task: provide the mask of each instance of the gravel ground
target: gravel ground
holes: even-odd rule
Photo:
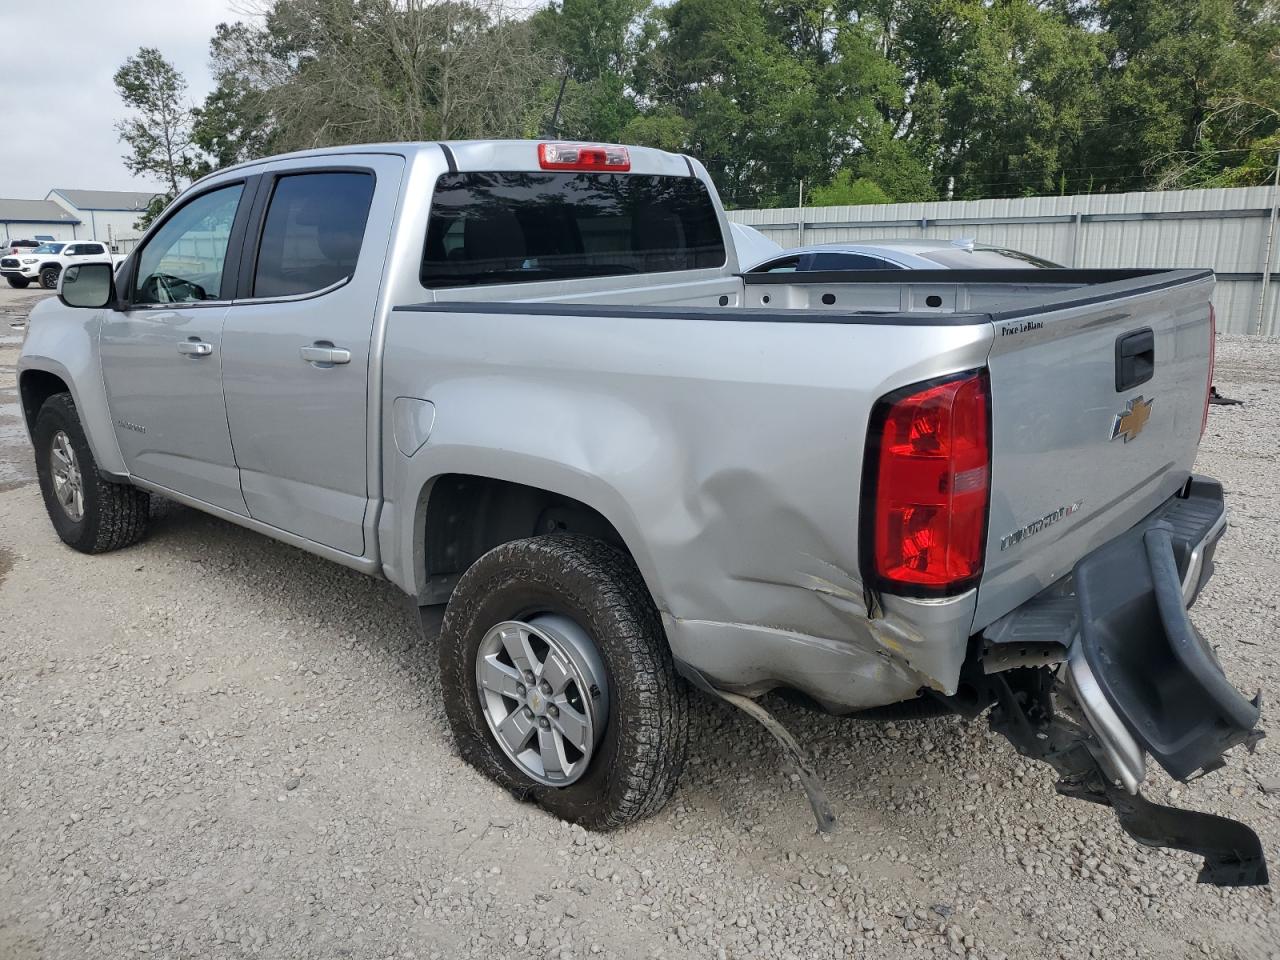
[[[896,724],[818,717],[771,699],[779,715],[812,749],[841,819],[834,836],[816,836],[802,792],[786,773],[769,738],[748,719],[709,703],[699,705],[695,755],[675,800],[659,817],[614,835],[590,835],[512,800],[456,759],[441,707],[433,640],[420,640],[411,606],[395,589],[185,508],[162,509],[146,544],[93,559],[58,543],[30,477],[25,443],[0,448],[0,575],[0,958],[245,957],[332,958],[661,957],[1280,958],[1280,904],[1269,888],[1227,891],[1195,885],[1195,857],[1137,847],[1120,832],[1109,810],[1056,797],[1049,769],[1024,761],[981,723],[948,718]],[[1224,338],[1219,344],[1219,389],[1246,405],[1214,408],[1199,467],[1225,480],[1232,514],[1215,578],[1194,613],[1240,687],[1280,688],[1277,646],[1280,498],[1280,342]],[[1280,748],[1265,740],[1256,755],[1232,755],[1224,771],[1185,787],[1156,778],[1150,796],[1241,818],[1259,830],[1274,859],[1280,847],[1280,794],[1263,791],[1280,777]],[[0,344],[0,445],[11,425],[13,345]]]
[[[50,294],[31,289],[20,291],[0,283],[0,493],[34,481],[34,467],[31,461],[29,444],[22,421],[14,376],[14,368],[26,315],[34,304]]]

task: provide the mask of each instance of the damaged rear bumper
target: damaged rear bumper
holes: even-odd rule
[[[1206,858],[1200,881],[1233,886],[1267,883],[1267,869],[1259,840],[1248,826],[1219,817],[1152,804],[1139,795],[1150,757],[1183,782],[1222,767],[1224,753],[1238,744],[1251,748],[1260,737],[1261,694],[1246,699],[1227,679],[1213,653],[1186,613],[1213,571],[1213,552],[1226,527],[1221,485],[1205,478],[1193,478],[1186,490],[1135,527],[1078,562],[1067,585],[1026,605],[986,630],[987,654],[1004,668],[986,673],[996,703],[990,723],[1025,755],[1052,764],[1058,772],[1060,793],[1114,807],[1122,826],[1140,843],[1190,850]]]

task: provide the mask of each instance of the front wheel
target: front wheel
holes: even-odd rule
[[[599,540],[559,535],[528,538],[498,546],[482,557],[459,579],[441,629],[439,649],[444,706],[461,755],[466,761],[522,799],[530,798],[557,816],[594,829],[612,829],[659,811],[675,790],[688,746],[688,694],[675,670],[659,614],[630,556]]]
[[[29,283],[29,279],[22,277],[9,277],[7,280],[9,285],[14,288],[21,289],[25,289]]]
[[[118,549],[138,541],[145,534],[149,513],[149,494],[132,486],[113,482],[98,470],[70,393],[59,393],[46,400],[38,413],[33,434],[38,479],[48,513],[57,533],[64,542],[81,552],[93,554]]]
[[[55,266],[49,266],[41,269],[39,276],[41,286],[45,289],[49,290],[53,290],[57,288],[60,269]]]

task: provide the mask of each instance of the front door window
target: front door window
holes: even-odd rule
[[[224,299],[222,288],[231,230],[243,188],[243,184],[233,184],[198,197],[187,204],[165,222],[141,251],[131,302],[136,305],[183,303]]]

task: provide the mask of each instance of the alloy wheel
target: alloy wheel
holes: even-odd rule
[[[83,479],[76,455],[67,434],[63,431],[58,431],[54,436],[50,452],[50,462],[55,498],[70,520],[78,523],[84,515],[84,502]]]
[[[491,628],[480,643],[476,659],[476,681],[482,712],[499,747],[523,773],[540,784],[566,787],[585,774],[608,717],[608,690],[605,670],[590,636],[568,617],[544,613],[526,621],[505,621]]]

